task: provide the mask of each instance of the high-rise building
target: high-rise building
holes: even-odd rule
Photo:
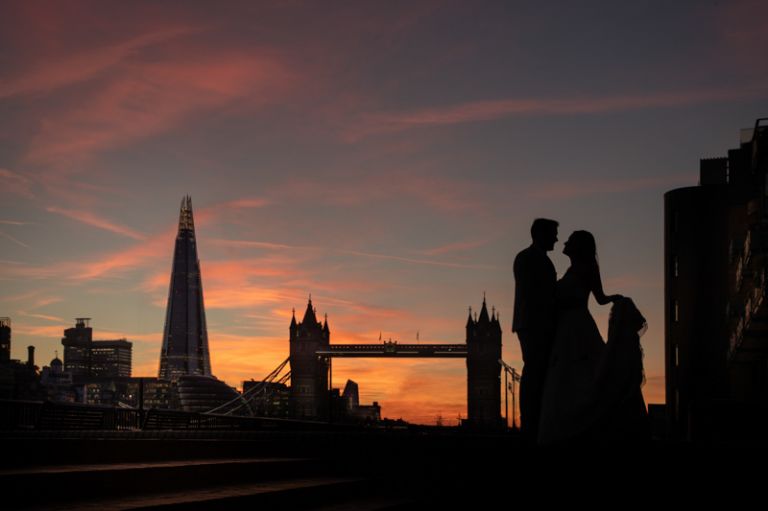
[[[99,377],[131,377],[132,349],[132,343],[124,339],[110,340],[92,340],[93,334],[90,324],[90,318],[76,318],[76,323],[74,327],[65,329],[62,344],[64,348],[64,361],[63,372],[71,375],[76,382],[86,378]]]
[[[160,363],[159,378],[165,380],[175,380],[184,375],[211,376],[211,370],[199,259],[198,259],[191,198],[186,195],[181,203],[178,231],[175,244]]]
[[[90,326],[90,318],[76,318],[76,322],[75,326],[64,330],[64,336],[61,341],[64,348],[64,372],[71,374],[74,378],[91,376],[91,359],[92,329]]]
[[[700,186],[676,189],[665,193],[665,340],[666,396],[670,434],[675,438],[696,441],[717,441],[732,438],[738,429],[740,437],[747,435],[749,428],[766,426],[758,416],[768,396],[768,302],[764,299],[766,288],[766,266],[768,251],[768,191],[766,177],[768,170],[768,128],[762,119],[756,122],[754,129],[743,130],[740,148],[729,150],[727,157],[700,160]]]
[[[93,341],[91,349],[91,375],[98,377],[131,377],[132,351],[132,343],[124,339],[117,340],[107,340]]]

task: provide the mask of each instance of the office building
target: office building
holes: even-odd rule
[[[670,191],[665,194],[665,343],[666,391],[669,434],[674,438],[697,442],[727,441],[738,436],[764,435],[757,430],[765,426],[765,403],[768,396],[768,315],[764,298],[766,283],[766,246],[768,242],[768,218],[766,178],[768,167],[768,130],[763,119],[758,119],[753,129],[744,130],[739,148],[730,150],[726,157],[701,159],[699,185]]]
[[[131,377],[132,343],[124,339],[110,340],[92,340],[93,332],[90,326],[90,318],[76,318],[76,323],[74,327],[66,329],[62,341],[64,348],[64,363],[63,372],[71,375],[76,383],[84,379],[103,377]]]

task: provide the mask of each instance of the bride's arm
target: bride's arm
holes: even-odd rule
[[[599,266],[595,266],[595,269],[593,273],[592,291],[598,304],[603,305],[613,302],[622,297],[621,295],[605,295],[603,290],[599,268]]]

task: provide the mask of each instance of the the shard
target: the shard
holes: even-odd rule
[[[211,371],[201,276],[196,244],[191,198],[186,195],[181,204],[178,231],[175,244],[160,363],[159,378],[165,380],[177,380],[180,376],[191,375],[211,376]]]

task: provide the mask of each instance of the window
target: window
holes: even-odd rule
[[[679,277],[679,259],[677,255],[673,255],[673,276],[675,277]]]
[[[675,323],[679,322],[679,303],[676,299],[673,302],[673,312],[672,310],[673,316],[673,320]]]

